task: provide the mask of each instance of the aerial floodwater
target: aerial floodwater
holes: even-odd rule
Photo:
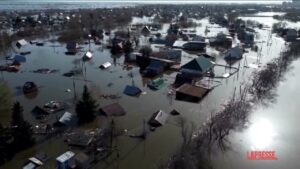
[[[142,1],[124,2],[95,0],[81,1],[18,0],[14,1],[2,0],[0,7],[0,168],[7,169],[59,168],[96,169],[192,169],[196,168],[237,169],[243,168],[248,169],[294,169],[300,166],[298,158],[300,147],[298,100],[300,80],[300,63],[298,59],[300,55],[300,9],[291,3],[277,4],[272,1],[260,4],[254,0],[252,4],[234,3],[207,3],[191,1],[187,5],[180,1],[164,2]]]

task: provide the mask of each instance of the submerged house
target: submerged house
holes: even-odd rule
[[[178,73],[175,78],[175,80],[173,84],[174,87],[176,88],[184,84],[185,83],[192,84],[193,80],[193,78],[188,76],[183,75],[182,73]]]
[[[39,119],[43,119],[44,117],[49,115],[49,112],[48,112],[44,109],[38,106],[35,106],[31,112],[32,112],[32,113],[35,117],[35,118]]]
[[[104,69],[105,69],[109,68],[112,64],[110,62],[107,62],[103,63],[103,64],[99,66],[99,68]]]
[[[68,44],[67,42],[66,50],[67,48],[67,52],[65,53],[70,54],[76,54],[77,52],[78,44],[75,42],[69,42]]]
[[[23,167],[23,169],[35,169],[41,167],[44,163],[39,159],[35,157],[30,157],[32,158],[29,158],[27,162]]]
[[[206,45],[206,43],[202,41],[192,41],[188,42],[182,45],[183,50],[194,51],[201,51],[205,49]]]
[[[181,70],[180,70],[183,75],[186,75],[192,77],[201,77],[205,74],[211,72],[214,66],[214,64],[208,59],[203,56],[199,56],[199,57],[192,60],[181,67]]]
[[[182,54],[182,50],[176,49],[165,49],[161,50],[158,52],[152,54],[153,57],[165,59],[177,62],[180,62],[181,60]]]
[[[127,85],[124,90],[123,93],[130,96],[136,96],[140,95],[142,91],[141,90],[140,88],[133,86],[131,86]]]
[[[237,36],[239,40],[247,45],[252,45],[254,42],[254,35],[253,33],[242,30],[243,31],[239,31],[237,35]]]
[[[66,140],[67,140],[69,146],[82,147],[82,148],[87,147],[91,144],[94,138],[94,136],[90,134],[79,130],[80,131],[75,131],[68,135]]]
[[[158,111],[152,115],[152,116],[148,122],[148,124],[152,127],[159,127],[165,124],[168,118],[169,114],[161,110]]]
[[[56,158],[57,165],[57,169],[67,169],[74,168],[76,167],[75,160],[75,153],[71,151],[69,151],[65,152],[65,153],[61,155]]]
[[[164,69],[164,65],[161,61],[157,60],[152,60],[154,59],[150,60],[150,63],[146,68],[144,72],[145,77],[146,76],[148,76],[152,77],[160,74],[163,73]]]
[[[26,62],[26,57],[22,55],[15,55],[13,59],[14,61],[21,62]]]
[[[207,88],[202,87],[189,84],[186,83],[180,86],[180,87],[176,89],[176,99],[178,100],[182,100],[192,102],[199,102],[209,91],[209,89]]]
[[[87,61],[92,59],[93,55],[90,51],[89,51],[85,53],[82,58],[83,61]]]
[[[297,31],[294,29],[288,29],[286,33],[286,39],[285,37],[286,41],[290,41],[289,42],[291,41],[295,41],[296,40],[298,35],[297,36]]]
[[[236,61],[242,59],[243,54],[243,50],[238,46],[231,48],[226,51],[224,59],[228,62],[232,62],[231,63]]]
[[[24,39],[20,39],[22,40],[18,40],[16,44],[17,47],[20,48],[28,44],[28,42]]]
[[[57,123],[59,126],[66,126],[70,125],[72,120],[73,116],[70,112],[65,112],[59,119]]]
[[[148,26],[144,26],[141,31],[142,34],[144,35],[148,35],[152,32],[151,31]]]
[[[224,47],[228,48],[226,47],[231,47],[232,43],[232,37],[229,36],[221,32],[216,35],[218,36],[209,39],[210,46],[220,46]]]
[[[151,44],[155,44],[168,46],[172,46],[174,42],[174,41],[169,39],[155,38],[150,38],[149,41]]]
[[[121,116],[126,115],[126,111],[123,108],[119,103],[112,103],[114,104],[110,104],[103,107],[99,110],[102,115],[107,116]]]

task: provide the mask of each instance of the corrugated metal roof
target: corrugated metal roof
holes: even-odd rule
[[[68,151],[56,158],[57,162],[58,161],[62,163],[63,163],[68,160],[75,156],[75,153],[71,151]]]
[[[199,57],[192,60],[181,67],[183,69],[188,69],[202,72],[203,73],[207,72],[209,69],[213,67],[213,63],[204,57],[203,56],[199,56]]]

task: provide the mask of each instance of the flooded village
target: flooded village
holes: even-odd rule
[[[25,9],[12,10],[10,6],[0,8],[0,168],[7,169],[21,168],[25,169],[44,168],[73,169],[136,168],[150,169],[157,168],[181,169],[208,168],[297,168],[300,164],[296,157],[300,153],[298,123],[299,116],[297,102],[300,65],[298,59],[300,52],[300,7],[292,3],[274,4],[194,4],[178,5],[152,4],[105,7],[82,7],[78,4],[65,9],[54,4]],[[246,154],[251,151],[275,151],[277,160],[250,160]]]

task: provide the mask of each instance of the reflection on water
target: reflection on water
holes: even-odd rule
[[[199,126],[210,116],[210,112],[218,110],[227,99],[232,96],[233,91],[243,83],[248,80],[253,70],[242,67],[247,63],[256,63],[256,59],[257,53],[250,51],[244,55],[244,59],[241,62],[240,72],[227,79],[220,79],[221,85],[213,90],[198,104],[171,100],[166,96],[168,92],[168,86],[174,82],[176,73],[165,74],[161,77],[165,79],[167,84],[163,89],[156,91],[152,91],[146,87],[147,79],[140,76],[139,68],[134,67],[129,71],[124,70],[124,57],[112,57],[109,51],[93,44],[91,46],[94,56],[92,62],[84,65],[84,77],[80,76],[73,79],[61,76],[62,74],[80,66],[79,60],[82,58],[83,52],[73,56],[65,55],[65,44],[50,43],[49,41],[44,47],[28,46],[27,50],[32,51],[31,55],[27,55],[28,61],[22,65],[22,73],[11,74],[7,73],[3,73],[3,79],[7,81],[12,90],[29,80],[36,82],[39,86],[43,86],[39,91],[38,95],[31,99],[26,98],[23,94],[15,99],[21,102],[24,107],[24,118],[34,123],[36,123],[30,112],[36,105],[42,105],[51,100],[66,101],[72,103],[73,99],[80,96],[83,85],[86,83],[96,96],[103,94],[121,94],[125,86],[133,82],[147,94],[135,98],[124,95],[119,100],[98,99],[100,107],[117,101],[128,113],[125,117],[114,118],[118,128],[134,132],[139,129],[142,125],[143,120],[147,120],[158,108],[168,112],[174,109],[178,110],[181,114],[188,122]],[[142,142],[125,137],[118,138],[118,147],[120,150],[120,159],[119,164],[120,168],[134,168],[152,169],[162,160],[166,160],[177,150],[181,140],[180,128],[177,126],[178,117],[170,117],[166,125],[149,134],[146,141]],[[2,168],[19,168],[27,158],[42,150],[50,156],[54,158],[68,149],[68,148],[61,138],[53,138],[44,143],[36,146],[17,155],[13,160]],[[262,46],[262,58],[261,62],[265,63],[274,57],[278,56],[284,40],[274,37],[270,40],[274,43],[267,47],[267,43],[258,43],[258,47]],[[196,28],[197,34],[204,35],[205,28],[206,24],[210,29],[208,36],[213,36],[222,31],[226,32],[227,30],[215,25],[210,25],[207,18],[197,22],[203,25]],[[34,73],[31,71],[41,68],[57,69],[61,72],[46,75]],[[99,116],[95,122],[85,128],[94,127],[99,127],[110,120]],[[270,30],[257,30],[260,36],[256,37],[257,42],[267,39]],[[224,64],[223,56],[213,49],[208,47],[208,54],[216,53],[216,62]],[[101,70],[97,67],[106,62],[116,63],[107,70]],[[184,51],[182,59],[183,64],[198,56],[186,54]],[[216,67],[215,71],[220,74],[228,73],[228,70],[222,67]],[[47,165],[50,168],[55,168],[55,161],[51,159]],[[114,168],[114,166],[105,166],[105,163],[98,163],[96,167]],[[89,50],[87,46],[83,46],[83,51]],[[167,24],[162,31],[166,33]],[[128,76],[129,73],[133,73],[133,77]],[[75,113],[72,108],[68,112]],[[66,92],[69,88],[72,92]],[[273,126],[273,120],[269,121]],[[274,131],[279,132],[276,128]]]
[[[300,164],[299,157],[300,149],[299,144],[300,140],[299,123],[300,116],[299,109],[299,101],[298,97],[300,94],[298,87],[300,83],[300,61],[295,61],[292,65],[293,69],[285,77],[287,78],[282,82],[281,82],[277,90],[278,97],[275,99],[278,101],[269,107],[260,107],[251,114],[249,128],[241,132],[234,132],[230,134],[231,150],[224,153],[218,153],[212,157],[215,168],[220,169],[245,168],[249,169],[256,168],[279,169],[288,168],[290,169],[299,168]],[[275,151],[278,161],[249,161],[246,157],[246,152],[252,150]]]
[[[265,118],[263,118],[257,121],[253,124],[252,125],[249,130],[250,130],[250,134],[251,144],[252,142],[251,150],[263,150],[269,146],[272,142],[273,139],[276,134],[273,127],[271,121]]]

